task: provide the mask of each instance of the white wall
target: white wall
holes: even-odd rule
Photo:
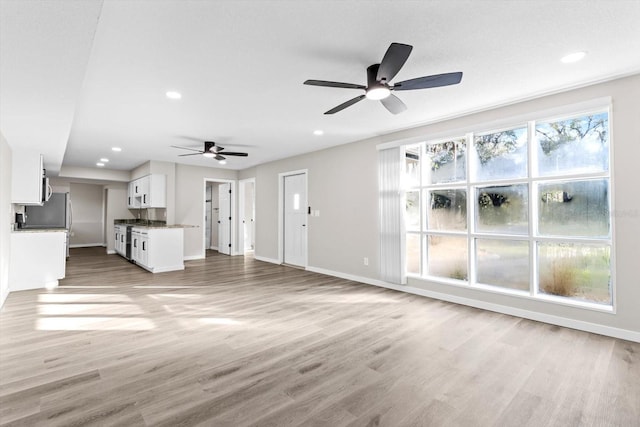
[[[184,256],[188,259],[204,257],[204,227],[205,179],[217,180],[237,180],[237,171],[231,170],[192,166],[176,164],[175,171],[175,224],[191,225],[196,227],[184,228]]]
[[[70,198],[73,210],[73,217],[72,232],[70,238],[70,247],[93,246],[99,246],[105,243],[103,232],[104,232],[103,203],[104,192],[103,185],[76,183],[70,183]]]
[[[376,146],[380,143],[439,134],[479,125],[485,125],[494,121],[609,96],[613,98],[612,133],[615,206],[614,210],[615,228],[614,238],[616,261],[616,314],[606,313],[431,282],[425,280],[409,279],[410,286],[449,298],[465,299],[484,306],[492,305],[540,314],[549,318],[553,316],[586,325],[593,324],[640,334],[640,292],[636,266],[640,249],[640,199],[637,184],[640,179],[638,164],[640,157],[640,75],[629,77],[515,104],[329,149],[261,165],[238,174],[242,178],[256,176],[256,256],[268,259],[278,259],[278,173],[308,168],[308,201],[313,210],[320,210],[320,217],[309,217],[308,237],[309,267],[373,280],[378,279],[378,219],[377,158]],[[363,257],[369,257],[369,267],[363,265]]]
[[[14,219],[12,218],[11,189],[12,153],[10,147],[1,132],[0,135],[0,307],[4,304],[9,292],[9,274],[10,252],[10,235]]]

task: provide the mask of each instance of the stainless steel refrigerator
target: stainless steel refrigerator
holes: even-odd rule
[[[25,206],[25,222],[22,228],[31,229],[51,229],[59,228],[67,230],[67,258],[69,255],[69,235],[72,225],[72,211],[71,202],[69,197],[69,193],[53,193],[48,201],[44,202],[43,206]]]

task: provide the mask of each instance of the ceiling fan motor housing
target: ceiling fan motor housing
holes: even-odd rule
[[[215,148],[215,142],[207,141],[205,141],[204,144],[204,151],[207,152],[214,152],[215,154],[214,146]]]
[[[373,64],[367,68],[367,91],[377,88],[383,88],[390,89],[390,86],[386,82],[382,81],[378,81],[377,78],[378,71],[380,64]]]

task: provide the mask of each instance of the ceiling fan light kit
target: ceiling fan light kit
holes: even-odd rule
[[[373,100],[379,100],[386,109],[393,114],[398,114],[406,110],[406,105],[397,97],[390,92],[398,90],[413,90],[438,87],[457,84],[461,81],[463,73],[458,72],[427,76],[412,79],[396,83],[392,85],[389,83],[397,74],[404,65],[413,49],[411,45],[396,43],[391,43],[380,64],[373,64],[367,68],[367,86],[355,84],[320,80],[308,80],[304,82],[305,85],[364,90],[365,94],[353,98],[329,110],[323,114],[334,114],[366,98]]]
[[[207,158],[212,158],[216,160],[221,164],[226,164],[226,156],[232,156],[247,157],[249,153],[241,152],[233,152],[225,151],[224,152],[225,148],[216,144],[215,142],[211,141],[204,141],[204,149],[200,150],[188,147],[174,146],[171,147],[186,150],[192,151],[195,153],[182,154],[178,156],[184,156],[201,155]]]

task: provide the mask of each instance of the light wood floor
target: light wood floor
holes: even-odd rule
[[[11,293],[0,316],[0,424],[5,425],[46,426],[114,425],[125,426],[290,426],[640,426],[640,344],[600,336],[388,290],[254,260],[210,254],[205,260],[188,262],[186,271],[151,275],[115,255],[105,256],[102,249],[73,249],[66,278],[57,290]]]

